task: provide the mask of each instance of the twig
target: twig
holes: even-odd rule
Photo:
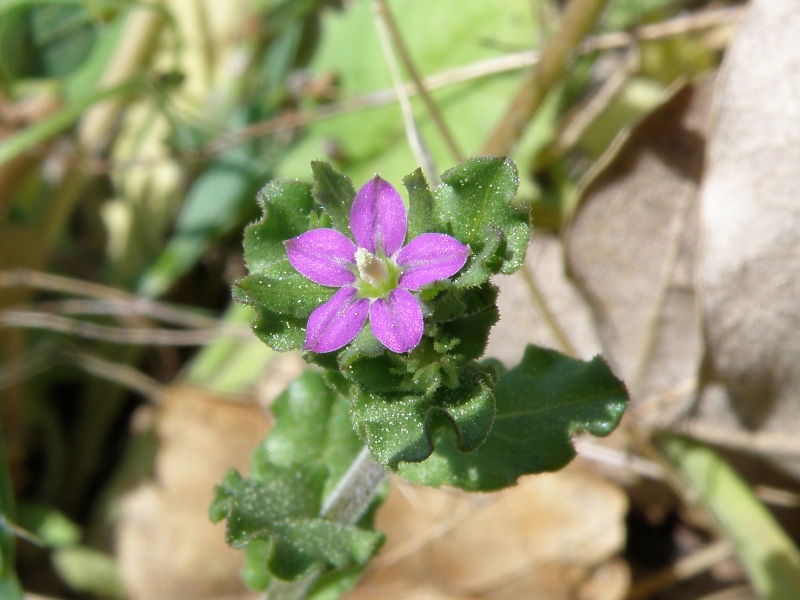
[[[126,317],[148,317],[169,324],[195,329],[208,329],[219,325],[218,321],[214,318],[198,314],[190,310],[166,305],[141,297],[136,297],[129,299],[99,300],[73,299],[41,302],[32,306],[36,311],[54,314],[88,315]]]
[[[106,302],[96,304],[96,308],[92,309],[90,304],[72,304],[67,300],[62,306],[63,312],[70,312],[76,308],[79,313],[82,306],[95,314],[118,314],[146,316],[165,322],[196,328],[210,328],[219,324],[215,318],[199,314],[194,310],[175,306],[126,292],[120,289],[83,280],[70,278],[26,269],[16,269],[7,271],[0,271],[0,287],[27,287],[104,300]]]
[[[697,551],[677,561],[665,569],[634,584],[626,600],[644,600],[659,592],[667,589],[679,582],[695,576],[707,570],[734,555],[734,546],[727,540],[720,540],[711,543]]]
[[[624,452],[603,446],[593,442],[589,436],[579,435],[574,441],[574,445],[577,452],[581,457],[603,464],[628,470],[649,479],[660,480],[664,479],[664,468],[657,462],[628,452]]]
[[[414,119],[413,112],[406,90],[401,78],[396,60],[389,41],[389,34],[385,23],[377,9],[379,5],[375,3],[375,24],[382,50],[395,86],[398,101],[400,105],[407,138],[418,165],[420,165],[434,184],[438,181],[438,173],[432,157],[422,138]]]
[[[766,504],[789,508],[796,508],[800,507],[800,493],[765,485],[755,485],[753,489],[756,496]]]
[[[91,374],[136,392],[156,404],[163,397],[164,387],[154,379],[142,372],[129,365],[111,361],[86,353],[81,352],[73,355],[64,355],[65,361],[72,363]]]
[[[152,402],[157,402],[163,394],[164,387],[154,379],[129,365],[111,361],[83,352],[71,347],[66,348],[49,346],[30,353],[26,360],[22,360],[8,366],[0,367],[0,390],[24,380],[59,364],[72,364],[96,376],[137,392]]]
[[[553,87],[568,70],[569,60],[578,48],[580,43],[591,30],[608,0],[570,0],[565,9],[559,28],[543,49],[539,64],[533,68],[524,81],[521,88],[504,117],[489,137],[483,148],[483,153],[489,155],[504,155],[508,153],[524,131],[531,119]]]
[[[611,75],[592,96],[568,112],[559,124],[559,130],[553,143],[542,154],[537,160],[538,169],[560,158],[581,139],[586,132],[596,121],[599,115],[607,108],[624,86],[640,67],[640,54],[637,46],[631,42],[627,56],[622,66]]]
[[[519,272],[534,302],[539,309],[546,325],[555,339],[561,351],[570,356],[577,357],[577,352],[552,311],[539,286],[533,275],[526,265],[523,265]]]
[[[43,329],[90,339],[100,340],[119,344],[169,346],[196,346],[203,345],[221,336],[245,340],[252,339],[252,334],[248,328],[234,327],[220,327],[212,329],[185,331],[142,327],[127,328],[107,326],[34,311],[8,310],[0,313],[0,326],[39,329]]]
[[[800,438],[795,434],[768,432],[750,432],[706,423],[689,419],[671,429],[676,433],[684,435],[702,442],[741,451],[774,456],[780,456],[795,457],[800,456]]]
[[[759,600],[751,585],[743,584],[738,584],[716,592],[698,598],[698,600]]]
[[[398,101],[398,89],[390,88],[362,94],[342,101],[324,105],[315,109],[287,112],[273,118],[224,133],[198,151],[184,153],[179,157],[185,162],[199,161],[253,138],[290,131],[321,121],[361,110],[380,107]],[[738,6],[705,10],[658,23],[643,26],[630,32],[614,32],[587,38],[580,46],[577,52],[578,56],[597,51],[624,48],[637,41],[662,39],[732,24],[741,18],[744,9]],[[515,71],[535,65],[539,62],[540,51],[531,49],[477,62],[431,75],[422,80],[423,86],[430,91],[486,77]],[[133,159],[114,164],[102,159],[86,157],[76,157],[83,169],[99,174],[105,173],[114,168],[147,168],[163,162],[164,158]],[[414,82],[403,85],[404,93],[410,97],[418,93]]]
[[[383,21],[397,53],[407,72],[414,84],[415,90],[419,95],[439,133],[447,146],[455,162],[462,162],[464,158],[443,118],[441,113],[426,88],[425,83],[422,79],[405,44],[386,0],[376,0],[376,10]]]

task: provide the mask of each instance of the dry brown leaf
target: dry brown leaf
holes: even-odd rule
[[[671,396],[691,397],[701,356],[701,329],[693,276],[698,242],[698,187],[703,164],[704,138],[710,111],[711,85],[707,82],[698,86],[684,85],[621,140],[599,164],[584,186],[580,203],[565,236],[567,263],[571,275],[584,293],[592,309],[607,360],[626,383],[634,401]]]
[[[800,424],[800,204],[800,6],[791,0],[754,0],[726,56],[717,99],[719,114],[710,138],[706,172],[702,192],[702,218],[704,246],[699,272],[704,312],[707,353],[705,379],[698,407],[699,417],[708,422],[770,433],[797,434]]]
[[[525,263],[522,270],[509,277],[498,277],[493,281],[501,288],[498,303],[501,318],[492,331],[486,355],[497,358],[510,367],[516,365],[520,360],[527,344],[537,344],[588,359],[600,352],[600,346],[588,307],[575,286],[566,277],[561,243],[555,236],[536,232],[533,237],[528,249]],[[563,343],[548,323],[545,310],[551,314],[567,343]],[[531,281],[541,295],[541,301],[536,300],[536,291],[531,289]]]
[[[268,432],[268,421],[258,405],[231,402],[194,387],[173,387],[166,393],[156,418],[156,428],[160,444],[156,462],[156,481],[143,484],[123,498],[117,530],[117,552],[121,577],[133,600],[172,600],[229,597],[245,597],[246,592],[240,576],[244,553],[228,547],[224,540],[224,526],[211,524],[207,515],[214,488],[232,466],[245,471],[252,451]]]
[[[612,600],[623,598],[627,590],[627,568],[623,574],[621,586],[619,565],[615,574],[602,570],[623,546],[625,538],[624,519],[627,507],[626,495],[613,484],[575,469],[524,478],[518,486],[493,494],[468,494],[452,490],[439,490],[415,487],[395,479],[388,500],[379,512],[377,527],[387,534],[388,542],[355,591],[349,596],[352,600],[410,598],[451,600],[464,598],[511,599],[535,597],[539,600],[575,598],[580,591],[585,599]],[[594,595],[590,583],[595,576],[615,582],[605,590],[618,589],[617,595]]]

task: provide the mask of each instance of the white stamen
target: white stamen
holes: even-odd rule
[[[355,256],[360,278],[366,282],[373,286],[379,286],[386,283],[389,278],[389,272],[384,260],[376,257],[363,248],[358,248]]]

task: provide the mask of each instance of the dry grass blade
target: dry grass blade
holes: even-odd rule
[[[689,420],[681,423],[674,428],[676,432],[706,443],[739,451],[767,456],[800,458],[800,439],[795,433],[768,432],[749,432],[744,430],[699,420]]]
[[[376,2],[375,21],[376,28],[383,53],[396,90],[398,100],[401,108],[406,136],[417,163],[421,165],[429,180],[435,183],[438,181],[438,170],[416,124],[408,96],[400,75],[396,59],[390,41],[389,27],[386,22],[384,14],[377,8],[381,5]]]
[[[225,133],[197,152],[182,154],[181,159],[188,163],[203,160],[224,150],[255,138],[299,129],[317,122],[358,111],[382,106],[399,101],[400,91],[393,87],[353,97],[339,102],[335,102],[310,110],[290,111],[273,118]],[[614,32],[586,38],[577,49],[577,54],[582,55],[600,50],[627,48],[639,40],[656,40],[718,28],[728,28],[741,18],[744,10],[740,7],[725,7],[705,10],[657,23],[645,25],[630,32]],[[539,64],[541,53],[537,50],[527,50],[477,62],[427,76],[421,80],[423,89],[431,91],[491,76],[516,71]],[[98,158],[72,156],[67,159],[74,167],[96,174],[106,173],[115,168],[150,168],[164,160],[138,159],[113,163]],[[414,82],[402,85],[403,94],[411,98],[419,92]]]
[[[132,327],[128,328],[107,326],[34,311],[8,310],[0,313],[0,326],[21,328],[40,329],[119,344],[166,346],[200,346],[220,337],[227,337],[245,340],[253,338],[249,328],[241,327],[218,327],[214,329],[196,330],[190,331],[140,327]]]
[[[195,310],[182,308],[129,293],[123,290],[84,280],[76,279],[25,269],[16,269],[7,271],[0,271],[0,287],[27,287],[102,300],[102,302],[65,301],[61,304],[49,303],[50,311],[67,312],[86,312],[92,314],[110,314],[146,316],[168,323],[194,328],[210,328],[218,324],[216,319],[199,314]]]
[[[376,0],[376,10],[383,21],[397,53],[414,84],[415,90],[422,100],[434,124],[449,150],[455,162],[462,162],[464,157],[437,106],[428,92],[405,43],[402,38],[396,22],[386,0]]]
[[[570,0],[564,10],[560,26],[543,50],[539,64],[531,71],[524,81],[510,108],[485,143],[482,152],[489,155],[504,155],[508,153],[526,128],[531,119],[553,87],[567,71],[570,59],[586,35],[590,32],[606,3],[606,0]]]

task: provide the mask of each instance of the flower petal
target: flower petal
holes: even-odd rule
[[[402,353],[410,351],[418,345],[422,337],[424,324],[422,312],[417,299],[405,289],[397,288],[385,299],[378,299],[372,302],[369,310],[371,327],[374,334],[380,342],[390,350],[397,353]]]
[[[337,291],[330,300],[316,308],[309,317],[307,327],[305,349],[320,353],[329,352],[339,349],[353,340],[361,330],[366,320],[368,313],[369,300],[365,298],[355,299],[356,289],[348,286]]]
[[[357,194],[352,206],[350,216],[350,226],[354,237],[359,246],[374,254],[380,247],[387,256],[391,256],[400,249],[405,239],[407,227],[406,209],[398,192],[392,185],[377,175],[362,187]]]
[[[404,269],[397,285],[407,289],[416,290],[423,286],[438,280],[447,278],[458,272],[465,265],[470,248],[449,235],[436,233],[426,233],[415,238],[399,252],[396,263]]]
[[[289,261],[296,270],[309,279],[319,284],[327,286],[342,286],[355,282],[355,276],[347,266],[355,264],[355,253],[357,249],[354,243],[343,234],[332,229],[323,228],[311,230],[283,243],[286,248]]]

